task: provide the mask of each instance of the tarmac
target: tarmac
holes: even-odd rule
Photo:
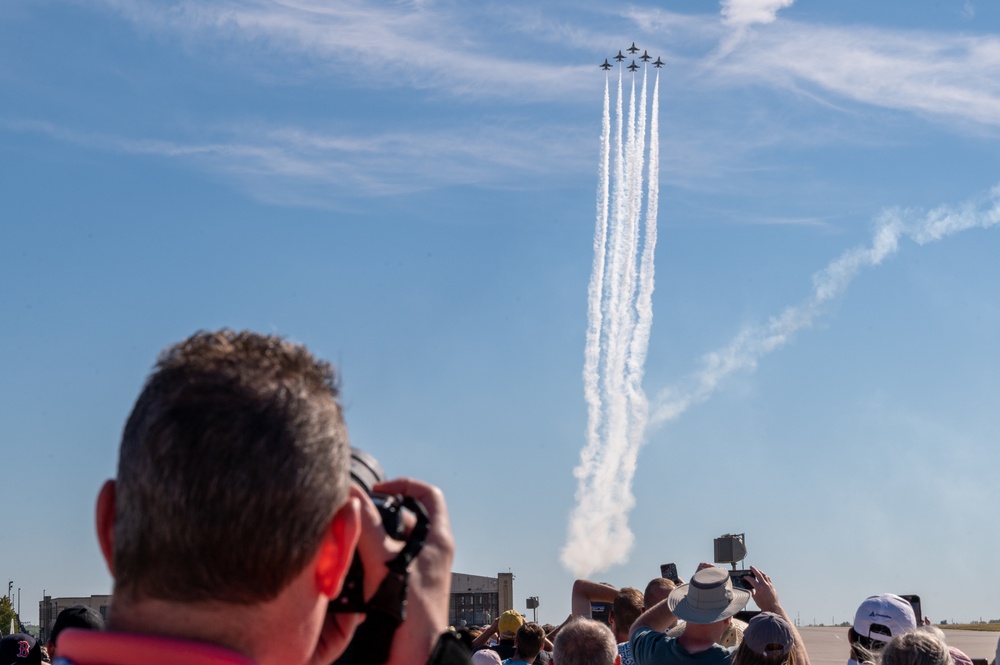
[[[812,665],[846,665],[849,655],[847,637],[848,627],[812,627],[806,626],[798,628],[806,647]],[[991,662],[996,654],[1000,632],[944,629],[947,644],[959,649],[974,659],[981,658]]]

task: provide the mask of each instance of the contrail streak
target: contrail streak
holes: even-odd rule
[[[824,305],[842,295],[861,270],[877,266],[898,251],[902,240],[908,239],[921,246],[971,228],[988,228],[1000,224],[1000,184],[983,197],[953,206],[941,206],[925,213],[897,208],[885,210],[875,220],[870,244],[849,249],[813,276],[813,290],[802,303],[789,307],[765,323],[743,328],[727,346],[702,356],[700,370],[696,371],[684,387],[676,387],[662,391],[657,398],[650,425],[655,426],[675,419],[694,405],[704,402],[716,391],[723,379],[737,371],[754,369],[761,358],[787,344],[796,332],[809,327],[824,311]]]
[[[603,320],[601,303],[605,269],[605,247],[608,225],[610,148],[610,101],[609,82],[606,78],[601,141],[601,155],[597,201],[597,220],[593,242],[594,254],[591,277],[588,289],[588,325],[585,350],[585,363],[583,373],[585,398],[588,408],[587,443],[582,454],[583,464],[589,467],[600,445],[601,411],[600,380],[598,369],[601,356],[600,339]]]
[[[637,85],[633,75],[626,125],[622,76],[620,70],[615,111],[614,160],[612,165],[610,90],[606,82],[599,170],[593,265],[588,291],[588,322],[583,373],[585,398],[588,409],[587,440],[574,473],[578,480],[577,503],[570,520],[567,543],[562,552],[562,562],[580,577],[627,559],[634,538],[628,526],[627,515],[634,503],[631,488],[636,456],[647,424],[648,402],[641,388],[642,368],[647,350],[651,324],[658,187],[658,73],[654,87],[652,114],[649,127],[649,165],[645,220],[642,225],[643,180],[647,130],[647,79],[644,71],[638,107],[636,100]]]
[[[800,303],[788,307],[762,324],[745,327],[725,346],[702,356],[700,367],[681,385],[659,392],[651,410],[641,386],[651,329],[657,232],[659,165],[659,76],[654,81],[650,117],[645,221],[641,225],[642,171],[645,166],[646,80],[644,76],[638,114],[635,105],[635,82],[631,92],[627,127],[623,126],[623,85],[619,74],[613,145],[611,127],[610,88],[606,82],[599,168],[593,268],[588,290],[588,321],[583,378],[588,414],[587,441],[574,473],[578,480],[577,503],[570,517],[568,539],[561,556],[563,564],[581,578],[627,560],[634,538],[626,520],[634,502],[631,490],[637,456],[647,429],[676,419],[688,409],[709,399],[729,375],[742,370],[753,370],[764,356],[784,346],[801,330],[811,327],[833,299],[843,296],[853,279],[865,269],[876,267],[895,254],[907,239],[920,247],[972,228],[989,228],[1000,224],[1000,184],[975,200],[925,211],[891,208],[875,218],[870,242],[847,250],[813,276],[811,293]]]

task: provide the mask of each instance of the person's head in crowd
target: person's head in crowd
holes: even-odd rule
[[[718,641],[721,646],[734,648],[739,646],[743,639],[744,632],[748,623],[733,617],[726,629]]]
[[[615,665],[621,662],[615,637],[608,626],[597,620],[578,618],[563,626],[557,636],[554,643],[552,660],[554,665]]]
[[[58,615],[51,631],[46,647],[49,657],[54,659],[57,655],[57,644],[58,638],[62,631],[68,628],[88,630],[104,630],[105,626],[104,620],[100,613],[92,608],[84,605],[75,605],[62,610]]]
[[[908,631],[893,637],[881,650],[881,665],[952,665],[952,658],[946,644],[933,634],[925,631]]]
[[[552,632],[556,629],[556,626],[550,623],[546,623],[541,625],[546,634],[547,635]]]
[[[502,660],[498,652],[490,649],[481,649],[472,653],[472,665],[502,665]]]
[[[500,616],[497,629],[498,638],[502,640],[514,640],[518,630],[524,623],[523,617],[516,610],[507,610]]]
[[[751,619],[744,629],[741,642],[733,655],[733,665],[795,665],[795,638],[793,629],[782,616],[769,612],[762,612]]]
[[[531,663],[542,649],[545,641],[545,634],[541,626],[534,622],[526,622],[517,629],[514,640],[518,660]]]
[[[4,636],[0,640],[0,665],[38,665],[42,664],[41,651],[41,645],[30,635],[23,633],[14,633]]]
[[[646,586],[643,596],[643,600],[644,610],[647,610],[667,598],[670,594],[677,586],[672,580],[661,577],[657,577],[652,579]],[[671,615],[668,619],[669,627],[673,628],[677,626],[678,622],[677,618]]]
[[[333,367],[301,346],[275,336],[224,330],[198,333],[162,352],[124,424],[116,477],[103,485],[97,501],[97,530],[101,551],[114,580],[107,633],[67,631],[59,642],[60,655],[68,658],[121,633],[153,634],[230,650],[262,665],[300,665],[332,662],[347,646],[364,615],[328,612],[331,601],[339,595],[355,552],[365,566],[364,594],[373,595],[386,570],[375,563],[390,561],[400,547],[383,533],[378,511],[361,490],[349,488],[349,441],[339,402],[338,384]],[[446,578],[454,550],[441,491],[419,481],[399,479],[380,486],[389,493],[419,497],[430,518],[425,545],[414,567],[429,567],[420,575],[410,577],[410,595],[425,602],[408,606],[406,619],[384,646],[400,643],[427,652],[447,625],[447,591],[433,580]],[[166,647],[147,640],[142,648],[153,652]],[[355,547],[362,537],[367,547]]]
[[[198,334],[162,353],[126,424],[120,447],[114,519],[106,539],[107,556],[113,564],[115,583],[114,618],[121,602],[145,597],[168,601],[205,601],[250,604],[273,599],[315,554],[348,493],[348,438],[337,399],[338,391],[331,365],[313,358],[304,348],[272,337],[225,331]],[[230,478],[239,482],[220,483],[218,478]],[[194,523],[211,528],[192,529]]]
[[[852,627],[848,630],[848,638],[852,651],[852,659],[859,662],[870,662],[874,660],[874,655],[882,650],[893,638],[916,628],[916,618],[910,603],[898,595],[886,593],[868,597],[858,608]]]
[[[630,587],[623,587],[618,591],[613,602],[610,617],[611,628],[618,642],[627,642],[632,624],[643,611],[643,596],[637,589]]]
[[[677,586],[672,580],[661,577],[657,577],[652,579],[646,586],[643,597],[644,608],[648,609],[652,607],[669,596],[670,594]]]
[[[727,570],[714,566],[709,566],[697,571],[691,578],[691,582],[675,588],[668,597],[667,604],[673,614],[687,623],[684,632],[686,639],[694,641],[710,640],[717,643],[730,624],[732,616],[745,607],[751,597],[749,591],[734,588]]]

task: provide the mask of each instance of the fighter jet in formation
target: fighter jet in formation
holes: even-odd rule
[[[643,50],[642,55],[633,59],[630,65],[625,68],[634,73],[642,66],[637,64],[636,59],[640,60],[645,64],[651,64],[657,68],[661,68],[665,64],[659,56],[655,61],[650,63],[653,57],[648,54],[648,50]],[[617,55],[612,57],[617,63],[621,64],[629,57],[624,55],[620,48]],[[613,66],[606,57],[604,62],[598,66],[608,72]],[[624,50],[633,55],[640,51],[640,50],[633,41],[632,46]]]

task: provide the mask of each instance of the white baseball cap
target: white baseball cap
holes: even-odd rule
[[[881,594],[867,598],[859,607],[856,613],[853,628],[858,635],[880,642],[887,643],[895,636],[916,628],[916,618],[911,604],[900,596],[893,594]]]

